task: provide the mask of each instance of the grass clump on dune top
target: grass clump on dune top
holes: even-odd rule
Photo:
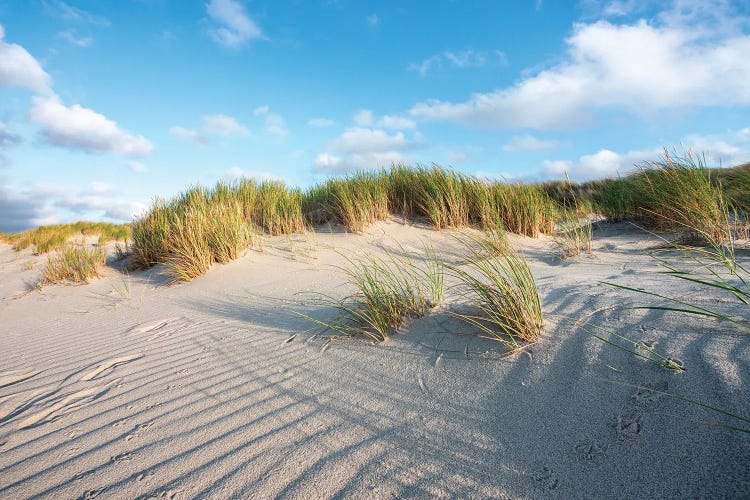
[[[18,233],[6,234],[1,238],[12,245],[14,250],[19,251],[33,246],[35,254],[39,255],[64,248],[73,236],[99,236],[100,242],[115,241],[127,241],[131,235],[130,224],[124,224],[77,222],[78,223],[44,226]]]
[[[104,266],[106,256],[104,251],[100,246],[90,249],[80,246],[70,246],[50,258],[42,275],[42,284],[82,284],[90,282],[93,278],[101,276],[101,272]]]

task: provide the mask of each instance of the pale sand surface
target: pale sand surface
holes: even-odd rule
[[[471,330],[448,315],[456,298],[448,292],[448,304],[404,328],[400,334],[377,346],[361,341],[325,342],[295,311],[326,319],[332,310],[301,303],[303,292],[325,292],[338,297],[350,292],[330,265],[344,264],[339,252],[378,252],[402,244],[408,253],[429,240],[448,261],[460,261],[460,250],[451,234],[389,222],[374,225],[362,236],[322,230],[315,236],[287,238],[267,239],[263,252],[254,251],[187,284],[167,287],[157,268],[125,278],[114,269],[89,286],[33,288],[46,258],[0,248],[0,498],[133,498],[137,497],[270,498],[372,497],[747,498],[750,493],[750,436],[695,421],[733,423],[728,419],[653,391],[660,390],[705,402],[746,417],[750,414],[750,338],[723,324],[622,307],[649,303],[647,298],[600,284],[602,280],[674,294],[732,311],[734,306],[676,280],[654,274],[659,269],[647,250],[658,241],[625,225],[603,225],[596,231],[595,254],[561,262],[551,257],[552,240],[512,237],[514,245],[526,253],[539,285],[548,319],[541,342],[509,358],[498,343],[466,335]],[[675,374],[604,344],[563,318],[581,320],[600,309],[589,322],[641,340],[658,342],[656,349],[683,362],[688,372]],[[39,262],[27,271],[24,262]]]

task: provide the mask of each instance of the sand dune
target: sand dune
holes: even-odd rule
[[[597,228],[594,254],[565,261],[554,259],[551,240],[512,237],[512,243],[527,256],[539,286],[547,319],[541,342],[511,356],[496,342],[480,338],[450,313],[462,305],[449,288],[446,303],[379,345],[359,340],[330,340],[300,314],[329,319],[334,312],[309,299],[317,291],[340,297],[352,292],[332,266],[344,265],[343,255],[397,251],[416,253],[429,241],[446,261],[460,262],[464,254],[451,233],[391,221],[371,226],[364,235],[349,235],[335,228],[311,236],[268,238],[263,247],[182,286],[166,286],[158,268],[124,277],[114,269],[87,287],[32,287],[37,267],[23,271],[13,259],[35,259],[0,246],[0,498],[103,498],[170,497],[184,498],[443,497],[578,498],[745,497],[750,489],[750,441],[746,434],[706,424],[729,422],[724,417],[664,394],[675,394],[749,416],[750,338],[723,324],[625,307],[643,305],[645,298],[600,283],[606,281],[675,294],[731,311],[733,306],[663,275],[648,250],[658,241],[622,223]],[[611,329],[652,346],[686,366],[686,372],[674,373],[596,340],[590,332],[597,327]],[[126,279],[130,294],[112,292]]]

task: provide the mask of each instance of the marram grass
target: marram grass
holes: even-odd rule
[[[93,278],[100,277],[105,263],[106,254],[101,246],[90,249],[80,246],[69,246],[48,259],[48,263],[42,274],[42,284],[80,284],[89,283]]]
[[[1,235],[0,239],[12,245],[14,250],[18,251],[32,247],[35,254],[40,255],[65,248],[74,236],[99,236],[100,243],[111,241],[127,241],[131,236],[130,224],[95,223],[89,222],[78,222],[76,223],[44,226],[21,232]]]

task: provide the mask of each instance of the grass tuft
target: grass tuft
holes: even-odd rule
[[[528,265],[523,256],[510,249],[502,255],[496,255],[496,244],[490,240],[486,239],[466,239],[462,240],[471,253],[465,264],[450,267],[452,274],[459,280],[461,293],[478,312],[474,314],[457,314],[457,316],[480,330],[483,336],[501,342],[513,350],[522,347],[521,342],[534,342],[539,338],[543,325],[543,316],[541,300],[534,278]]]
[[[89,283],[93,278],[101,276],[101,272],[104,266],[106,256],[104,251],[100,246],[89,250],[81,246],[70,246],[59,253],[49,258],[47,265],[42,274],[42,284],[80,284]]]

